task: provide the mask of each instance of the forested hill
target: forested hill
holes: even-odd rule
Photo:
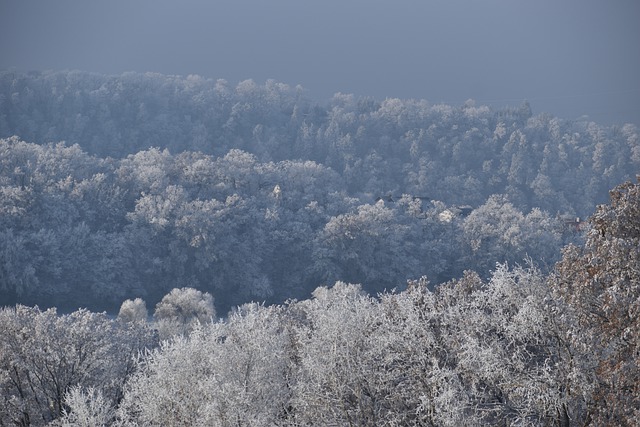
[[[637,128],[633,125],[604,127],[591,122],[563,120],[544,113],[534,115],[525,101],[519,109],[497,111],[469,102],[463,106],[433,105],[423,100],[388,99],[383,101],[338,94],[326,105],[319,105],[305,98],[303,89],[271,81],[260,85],[248,79],[233,87],[223,80],[210,80],[195,76],[186,77],[130,73],[112,76],[75,72],[14,73],[5,71],[0,76],[0,137],[18,136],[23,140],[40,144],[63,141],[69,145],[78,144],[87,153],[101,157],[122,158],[153,147],[166,148],[173,154],[194,150],[220,158],[235,148],[251,153],[261,162],[289,160],[310,160],[330,168],[340,174],[351,194],[411,194],[455,204],[478,206],[493,194],[506,194],[518,208],[526,211],[534,207],[583,217],[592,213],[596,204],[606,203],[608,190],[628,179],[633,179],[640,166],[640,145]]]
[[[426,101],[389,99],[383,101],[338,94],[324,106],[306,99],[303,90],[268,80],[263,86],[247,80],[233,87],[223,80],[130,73],[108,76],[78,72],[14,73],[0,73],[0,212],[0,304],[17,302],[114,308],[124,299],[140,295],[152,303],[174,287],[191,286],[214,293],[220,311],[252,299],[273,302],[305,297],[319,285],[341,280],[361,284],[370,292],[393,288],[425,275],[435,284],[460,276],[465,269],[475,269],[485,278],[498,262],[518,263],[529,256],[544,269],[559,258],[562,245],[579,238],[577,217],[585,217],[608,198],[608,189],[633,178],[640,169],[640,143],[635,126],[604,127],[588,122],[567,121],[544,114],[534,115],[526,102],[519,109],[495,111],[469,102],[462,106],[432,105]]]

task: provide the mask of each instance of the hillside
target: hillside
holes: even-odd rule
[[[124,298],[141,296],[155,303],[173,287],[192,286],[213,293],[220,311],[251,300],[281,302],[289,298],[305,298],[319,285],[341,280],[359,284],[372,293],[405,286],[408,280],[426,276],[433,286],[459,276],[468,268],[487,278],[497,262],[522,263],[529,257],[545,271],[559,259],[562,245],[581,241],[581,221],[607,200],[609,189],[636,176],[640,165],[640,143],[635,126],[607,127],[590,122],[568,121],[542,113],[536,115],[525,101],[519,109],[495,111],[470,101],[461,106],[433,105],[424,100],[374,99],[337,94],[324,106],[307,99],[302,88],[270,81],[262,85],[249,80],[232,87],[224,80],[132,73],[110,76],[79,72],[1,73],[0,80],[0,201],[0,301],[114,310]]]

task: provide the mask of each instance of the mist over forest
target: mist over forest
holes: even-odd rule
[[[250,425],[587,425],[632,425],[638,414],[638,276],[639,202],[636,176],[640,170],[640,139],[636,125],[603,125],[587,120],[569,120],[539,112],[525,99],[518,108],[495,109],[469,100],[461,105],[434,104],[421,99],[378,99],[339,93],[323,104],[310,99],[303,88],[271,80],[262,83],[246,80],[236,84],[201,77],[132,73],[108,75],[76,71],[1,72],[0,77],[0,296],[1,316],[0,362],[8,380],[1,378],[0,425],[81,425],[78,415],[103,416],[107,425]],[[61,370],[35,382],[32,375],[50,362]],[[89,356],[70,369],[67,358],[82,346]],[[133,354],[146,349],[145,357],[134,362]],[[157,307],[151,322],[146,307]],[[192,385],[198,392],[179,394]],[[106,364],[94,369],[93,358]],[[193,381],[181,386],[185,374]]]

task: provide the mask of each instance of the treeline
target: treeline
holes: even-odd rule
[[[553,272],[547,275],[530,266],[510,268],[500,264],[486,281],[471,271],[431,291],[425,279],[412,282],[405,291],[371,297],[358,286],[338,282],[332,288],[318,287],[310,299],[269,306],[252,303],[238,307],[224,321],[206,322],[214,316],[211,296],[189,288],[175,289],[157,304],[151,324],[143,300],[124,301],[117,320],[82,310],[66,315],[19,306],[0,311],[0,425],[105,426],[171,425],[190,426],[291,426],[314,425],[402,426],[637,426],[640,405],[640,184],[626,183],[611,191],[611,205],[601,205],[592,218],[584,246],[568,246]],[[131,356],[146,348],[137,358]]]
[[[173,155],[166,150],[150,149],[119,159],[91,157],[77,146],[31,144],[15,138],[0,140],[0,297],[4,304],[25,303],[68,310],[83,307],[113,312],[125,298],[143,297],[153,304],[174,287],[194,287],[214,294],[219,312],[249,301],[283,302],[290,298],[307,298],[315,287],[340,280],[361,284],[372,293],[404,287],[408,280],[426,276],[435,284],[460,276],[465,269],[474,269],[485,278],[497,261],[517,263],[529,257],[544,269],[559,259],[561,245],[580,238],[573,217],[569,224],[536,208],[524,214],[504,196],[494,195],[473,210],[405,195],[376,201],[372,196],[351,197],[343,180],[331,169],[311,161],[259,162],[253,154],[233,149],[221,158],[192,151]]]
[[[224,80],[211,80],[196,76],[186,77],[128,73],[116,77],[78,72],[19,73],[6,71],[0,74],[0,137],[20,136],[23,140],[40,144],[63,141],[70,145],[77,144],[92,156],[120,158],[156,147],[175,153],[195,151],[221,158],[234,148],[253,154],[260,163],[288,160],[310,160],[332,169],[341,176],[350,195],[369,194],[374,196],[412,194],[459,205],[480,206],[491,194],[505,194],[523,213],[537,207],[552,213],[559,212],[584,217],[592,213],[593,205],[606,202],[607,190],[633,177],[640,165],[640,148],[637,128],[632,125],[604,127],[592,122],[563,120],[543,113],[535,116],[526,101],[520,108],[495,111],[470,101],[463,106],[433,105],[423,100],[388,99],[383,101],[338,94],[324,106],[306,99],[303,89],[268,80],[263,86],[247,79],[234,87]]]

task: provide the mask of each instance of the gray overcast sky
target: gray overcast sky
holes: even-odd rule
[[[19,70],[75,69],[112,74],[133,71],[224,78],[233,83],[249,78],[261,83],[270,78],[306,88],[311,98],[322,102],[338,91],[383,99],[387,97],[418,98],[459,105],[471,97],[481,104],[516,106],[528,98],[535,113],[546,111],[570,119],[585,115],[604,124],[630,122],[640,125],[640,0],[189,0],[0,0],[0,69],[15,68]]]

